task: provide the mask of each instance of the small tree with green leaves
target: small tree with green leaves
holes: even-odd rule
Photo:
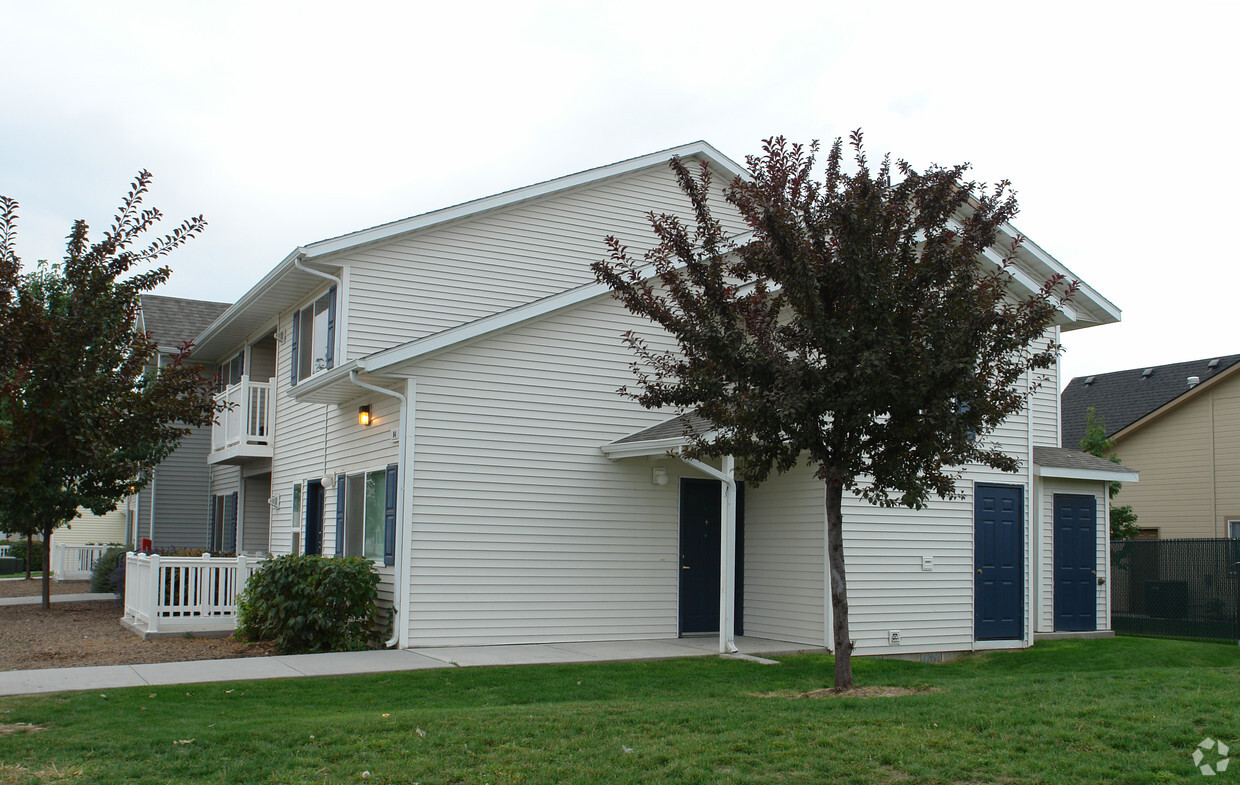
[[[678,158],[670,165],[693,210],[693,227],[670,215],[649,215],[658,245],[636,258],[614,237],[606,238],[611,254],[592,268],[631,312],[649,318],[677,341],[678,349],[664,352],[632,330],[623,338],[635,353],[636,389],[620,391],[648,408],[695,409],[715,426],[716,438],[688,432],[690,457],[735,456],[745,479],[755,483],[808,461],[824,485],[837,689],[853,684],[841,501],[847,490],[878,506],[924,507],[932,496],[954,497],[962,468],[973,463],[1014,472],[1019,462],[989,438],[999,425],[1022,409],[1030,392],[1022,380],[1054,363],[1059,346],[1041,342],[1060,302],[1071,297],[1077,286],[1056,277],[1032,291],[1017,295],[1011,270],[1020,242],[995,250],[998,234],[1018,209],[1005,181],[992,190],[964,179],[969,166],[931,167],[923,172],[888,157],[871,173],[858,130],[851,136],[855,171],[846,173],[842,140],[837,139],[828,154],[824,179],[815,179],[816,142],[807,148],[776,137],[764,142],[762,155],[747,157],[748,177],[734,179],[722,192],[752,232],[746,239],[730,238],[711,210],[711,171],[703,164],[696,175]],[[987,266],[980,257],[985,251],[998,254],[999,263]]]
[[[46,546],[54,530],[76,518],[81,507],[100,515],[114,509],[123,498],[139,489],[154,467],[169,455],[192,427],[210,425],[215,411],[209,377],[184,361],[189,345],[164,363],[157,363],[157,345],[136,328],[140,295],[165,282],[171,272],[167,266],[144,269],[198,234],[206,226],[201,216],[184,221],[170,233],[143,247],[134,247],[161,219],[160,211],[141,207],[152,176],[143,170],[125,198],[109,232],[92,244],[85,221],[74,222],[63,262],[23,273],[15,248],[18,203],[10,197],[0,197],[0,352],[4,359],[0,379],[0,519],[38,527]],[[43,548],[43,605],[50,608],[51,548]]]
[[[1108,437],[1103,419],[1097,416],[1096,407],[1090,407],[1086,414],[1086,431],[1080,442],[1080,450],[1108,460],[1121,464],[1121,459],[1114,451],[1115,441]],[[1111,540],[1133,539],[1141,532],[1137,524],[1138,518],[1131,505],[1112,506],[1110,508],[1109,524]],[[1122,488],[1122,483],[1112,482],[1107,484],[1109,497],[1112,501]]]

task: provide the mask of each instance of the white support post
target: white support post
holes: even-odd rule
[[[681,460],[722,483],[721,500],[721,548],[719,636],[720,653],[736,653],[738,649],[735,644],[735,621],[734,617],[735,595],[736,482],[734,476],[734,457],[724,456],[721,464],[723,471],[718,470],[703,462],[680,455]]]
[[[723,457],[721,463],[721,471],[729,480],[721,483],[721,508],[723,512],[721,527],[721,555],[720,628],[720,653],[735,652],[735,567],[736,539],[736,488],[734,478],[734,457],[729,455]]]
[[[148,632],[158,632],[161,602],[160,589],[160,577],[161,569],[159,563],[160,559],[159,555],[152,553],[150,557],[149,567],[150,571],[150,583],[149,600],[150,617],[148,621]]]

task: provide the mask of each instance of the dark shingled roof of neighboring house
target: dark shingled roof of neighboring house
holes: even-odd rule
[[[1061,398],[1061,445],[1068,448],[1078,448],[1084,434],[1088,408],[1093,407],[1103,422],[1108,435],[1112,435],[1189,392],[1188,377],[1196,376],[1201,384],[1209,381],[1240,361],[1238,354],[1074,378],[1063,392]]]
[[[159,347],[179,347],[184,341],[193,341],[231,305],[226,303],[145,294],[140,297],[145,330]]]

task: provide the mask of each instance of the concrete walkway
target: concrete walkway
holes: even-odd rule
[[[587,663],[718,656],[718,639],[712,636],[694,638],[572,643],[450,647],[315,654],[108,666],[8,671],[0,672],[0,696],[146,686],[361,674],[443,668],[511,665]],[[821,650],[800,644],[744,637],[736,639],[740,654],[724,656],[762,663],[774,663],[761,655]]]
[[[81,593],[77,594],[71,594],[51,595],[50,599],[52,603],[77,602],[106,601],[116,602],[116,596],[111,593]],[[31,596],[0,598],[0,606],[31,605],[41,604],[42,600],[41,595]]]

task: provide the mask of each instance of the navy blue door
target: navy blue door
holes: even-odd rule
[[[1055,494],[1053,501],[1054,531],[1054,626],[1056,631],[1092,631],[1096,629],[1097,616],[1096,605],[1097,538],[1096,501],[1093,496]]]
[[[1023,631],[1023,490],[1021,486],[976,484],[975,493],[975,639],[980,640],[1020,639]]]
[[[721,483],[714,480],[682,478],[681,483],[680,510],[680,568],[679,601],[680,630],[682,634],[719,631],[721,536]],[[741,615],[743,591],[743,485],[738,484],[737,524],[735,633],[743,635],[743,619]]]
[[[308,555],[322,555],[323,540],[324,489],[320,481],[315,480],[307,483],[305,518],[306,532],[304,543],[305,547],[304,552]]]

